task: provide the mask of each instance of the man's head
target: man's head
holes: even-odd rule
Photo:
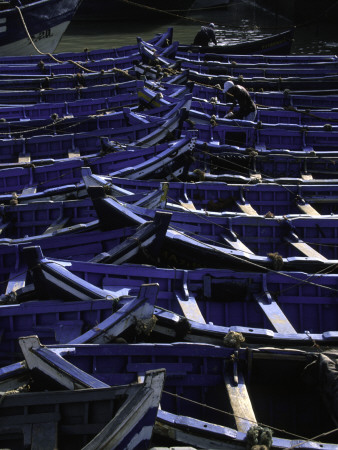
[[[223,92],[224,93],[225,93],[235,86],[233,82],[231,81],[227,81],[224,83]]]
[[[209,23],[208,27],[214,29],[215,29],[215,24],[213,23]]]

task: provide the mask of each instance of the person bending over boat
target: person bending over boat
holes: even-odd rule
[[[223,93],[229,94],[233,100],[233,104],[229,112],[225,117],[228,118],[232,118],[248,120],[253,121],[256,119],[257,112],[257,108],[250,95],[248,91],[244,87],[240,85],[236,85],[231,81],[226,81],[224,84]],[[237,103],[239,106],[239,111],[233,111]]]
[[[193,45],[204,46],[208,46],[210,41],[217,45],[217,42],[214,30],[216,28],[215,27],[214,23],[210,23],[207,27],[205,26],[201,26],[201,28],[196,35],[194,39]]]

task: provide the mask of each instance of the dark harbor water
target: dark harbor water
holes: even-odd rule
[[[296,25],[296,38],[292,49],[292,53],[304,54],[309,53],[331,53],[336,54],[338,50],[338,30],[337,26],[322,19],[317,23],[302,23],[294,24],[290,21],[246,2],[233,0],[227,8],[228,9],[188,13],[186,18],[162,15],[161,23],[154,19],[148,22],[104,21],[86,21],[74,20],[63,37],[56,52],[71,51],[81,51],[85,48],[91,49],[117,47],[135,43],[136,36],[148,39],[170,27],[174,27],[174,39],[186,44],[191,43],[200,26],[213,22],[217,25],[219,42],[240,42],[278,33]]]

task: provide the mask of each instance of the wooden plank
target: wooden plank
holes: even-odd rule
[[[31,161],[31,156],[28,152],[27,154],[19,154],[18,159],[18,163],[30,163]]]
[[[250,175],[250,179],[253,180],[261,181],[262,179],[262,175],[258,173],[251,173]]]
[[[68,158],[79,158],[81,156],[80,153],[79,149],[73,149],[68,151]]]
[[[238,431],[245,433],[253,426],[258,424],[257,423],[251,402],[245,383],[243,375],[241,371],[237,371],[237,377],[239,382],[235,381],[234,375],[226,371],[224,377],[226,388],[230,401],[231,406],[233,411],[234,417]]]
[[[21,195],[28,195],[33,194],[37,192],[37,188],[34,186],[30,187],[28,187],[23,189]]]
[[[286,241],[299,251],[305,256],[308,257],[320,259],[322,261],[327,261],[327,258],[325,257],[314,249],[309,245],[301,240],[295,241],[293,239],[285,238]]]
[[[242,204],[244,203],[236,202],[237,205],[240,210],[246,214],[251,215],[258,215],[257,211],[248,203]]]
[[[204,318],[199,308],[195,298],[193,296],[189,295],[184,299],[182,295],[178,292],[175,292],[176,298],[179,303],[181,308],[184,315],[187,319],[202,323],[206,323]]]
[[[69,221],[69,217],[64,218],[58,219],[49,226],[42,234],[47,234],[52,233],[63,228]]]
[[[27,271],[28,270],[24,269],[21,265],[15,272],[11,272],[9,278],[6,289],[6,294],[17,291],[19,289],[25,286]]]
[[[299,208],[302,213],[312,216],[320,216],[321,214],[311,205],[307,203],[303,204],[301,204],[297,203],[297,207]]]
[[[186,202],[180,201],[180,205],[184,207],[186,209],[192,211],[196,211],[196,209],[192,201]]]
[[[246,253],[253,254],[253,253],[243,242],[238,239],[230,239],[226,236],[223,234],[221,234],[222,239],[230,246],[234,249],[237,250],[242,251]]]
[[[265,293],[254,295],[254,297],[260,307],[275,329],[277,333],[288,334],[296,334],[296,331],[291,324],[277,303],[272,298],[270,292],[263,292]]]

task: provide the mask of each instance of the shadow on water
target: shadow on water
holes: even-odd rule
[[[186,17],[168,15],[165,21],[166,16],[162,14],[159,23],[154,19],[149,23],[142,21],[80,21],[75,18],[64,35],[57,49],[58,52],[69,51],[81,51],[85,48],[93,49],[98,48],[118,47],[136,43],[136,37],[140,36],[144,39],[150,39],[157,33],[161,33],[169,27],[174,27],[174,39],[186,44],[191,43],[200,26],[213,22],[218,26],[217,35],[219,42],[239,42],[256,39],[265,36],[278,33],[293,26],[292,21],[262,9],[249,2],[233,0],[226,9],[189,12]],[[317,23],[307,24],[297,24],[295,41],[293,46],[292,53],[338,53],[338,35],[335,24],[327,23],[323,20]]]

